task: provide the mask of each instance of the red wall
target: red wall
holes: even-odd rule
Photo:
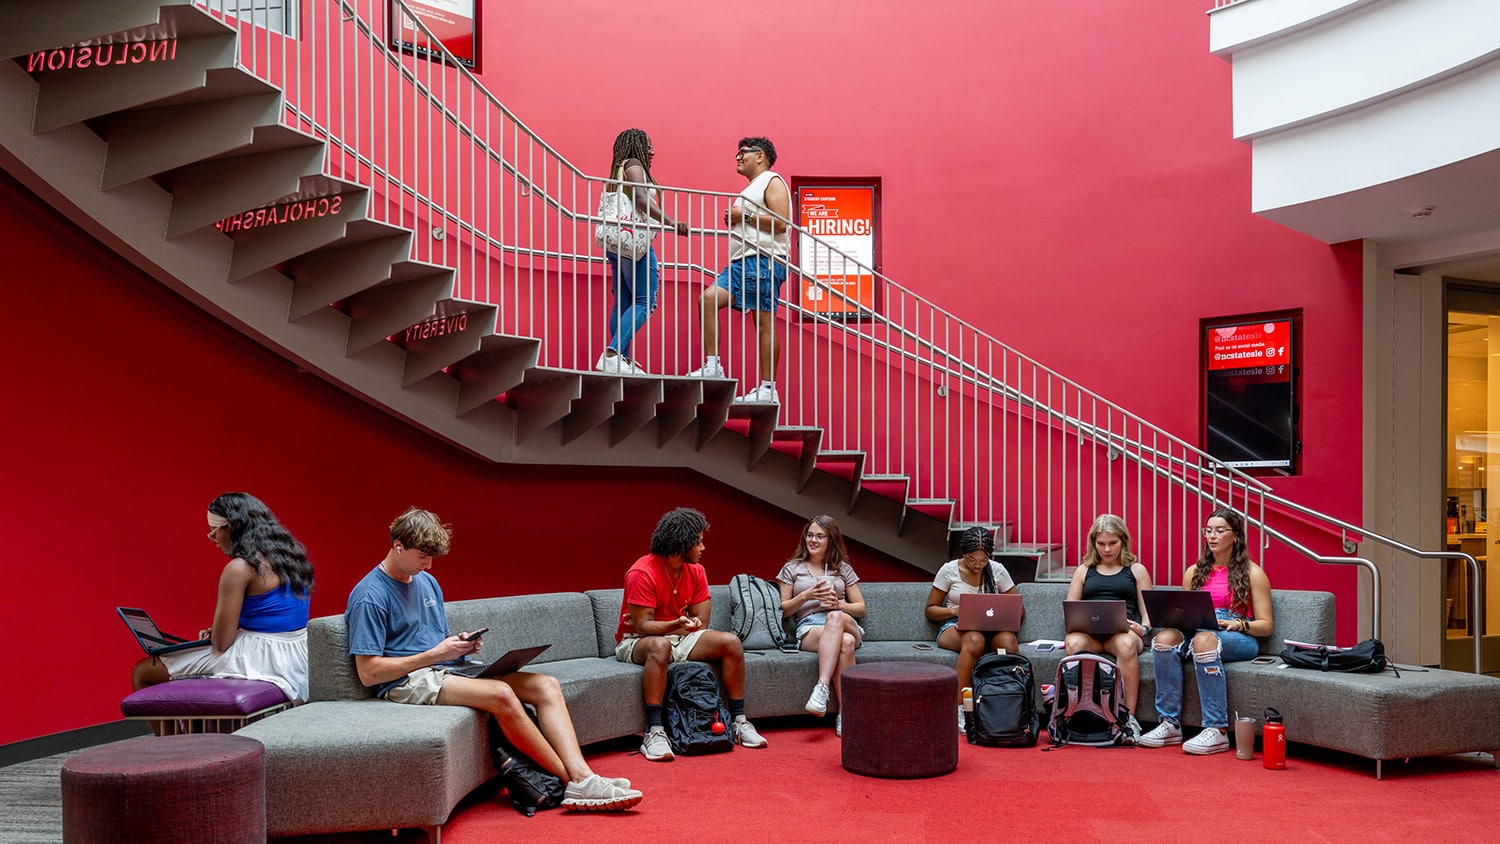
[[[583,168],[602,175],[615,132],[636,125],[653,134],[660,182],[738,191],[730,152],[741,134],[767,134],[777,142],[783,175],[881,177],[885,271],[897,281],[1191,442],[1197,440],[1199,319],[1299,307],[1304,312],[1304,476],[1275,483],[1293,498],[1347,517],[1358,516],[1360,495],[1360,269],[1358,248],[1331,248],[1249,214],[1249,149],[1230,138],[1230,67],[1207,53],[1206,1],[1073,5],[936,1],[918,5],[836,0],[718,4],[681,0],[622,5],[594,0],[557,0],[486,8],[484,78],[494,92],[550,143]],[[6,181],[0,181],[0,230],[9,255],[4,290],[8,412],[0,416],[0,502],[11,515],[21,598],[4,619],[7,640],[44,643],[17,651],[13,668],[53,679],[7,706],[0,743],[112,720],[138,650],[111,612],[116,604],[146,606],[169,629],[187,633],[207,624],[220,557],[204,537],[203,508],[218,491],[243,488],[264,497],[310,548],[320,576],[314,614],[339,613],[350,585],[381,556],[387,522],[408,503],[433,508],[457,526],[455,553],[437,567],[450,598],[615,586],[665,508],[698,505],[714,524],[707,561],[717,581],[743,570],[768,571],[791,550],[799,520],[688,472],[491,466],[438,444],[294,368],[168,293]],[[1273,549],[1267,557],[1277,587],[1331,588],[1339,595],[1341,637],[1353,638],[1353,574],[1312,568]],[[855,548],[862,575],[876,580],[923,576],[904,564]]]
[[[793,549],[801,520],[688,471],[529,467],[488,464],[439,444],[295,368],[180,299],[78,230],[5,176],[0,176],[0,228],[10,255],[0,299],[11,323],[0,344],[7,366],[7,412],[0,414],[0,512],[10,513],[11,605],[3,620],[5,641],[34,643],[11,649],[15,676],[46,676],[25,696],[13,696],[0,723],[0,744],[117,719],[139,649],[113,613],[117,605],[146,607],[166,630],[190,635],[209,624],[222,557],[206,539],[205,506],[219,492],[241,488],[262,497],[308,547],[318,573],[313,615],[341,613],[349,588],[384,555],[389,520],[411,503],[433,509],[455,526],[454,552],[434,568],[449,598],[618,587],[629,564],[646,549],[657,516],[675,506],[697,506],[713,524],[705,560],[716,583],[744,570],[772,576]],[[925,579],[927,573],[854,544],[850,549],[862,576],[876,580]]]

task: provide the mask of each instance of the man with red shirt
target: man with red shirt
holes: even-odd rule
[[[723,684],[728,695],[734,742],[747,748],[764,748],[767,743],[744,716],[744,658],[741,640],[729,632],[707,629],[711,600],[705,571],[699,560],[705,548],[703,537],[709,526],[703,514],[695,509],[679,508],[662,516],[652,535],[651,553],[640,558],[627,572],[620,621],[616,635],[618,660],[643,665],[642,685],[648,726],[640,752],[650,761],[669,761],[674,758],[662,724],[662,709],[668,664],[684,661],[720,661]]]

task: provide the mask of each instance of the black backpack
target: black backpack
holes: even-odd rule
[[[493,717],[491,717],[492,735],[498,736],[492,750],[492,758],[514,808],[530,818],[539,809],[549,809],[560,805],[565,796],[566,786],[562,779],[542,768],[524,754],[512,747],[500,731]]]
[[[775,584],[749,574],[739,574],[730,580],[730,629],[743,642],[745,649],[777,649],[790,652],[798,650],[798,644],[787,634],[782,622],[779,587]]]
[[[972,674],[973,711],[966,714],[966,735],[969,743],[986,746],[1031,747],[1038,741],[1039,721],[1036,709],[1036,688],[1031,661],[1020,654],[987,653],[978,660]]]
[[[1395,671],[1395,667],[1386,656],[1383,643],[1376,639],[1367,639],[1350,648],[1332,648],[1320,645],[1295,645],[1288,643],[1280,653],[1280,657],[1290,667],[1349,673],[1380,673],[1388,667]]]
[[[1128,715],[1124,707],[1121,674],[1114,662],[1106,657],[1090,653],[1081,653],[1062,658],[1057,670],[1053,707],[1048,727],[1051,744],[1055,746],[1069,744],[1104,746],[1119,744],[1125,734]]]
[[[733,748],[731,718],[720,694],[718,678],[705,663],[688,661],[670,665],[667,672],[667,685],[663,702],[663,726],[674,754],[692,755],[725,752]],[[712,728],[716,721],[719,725],[718,733]]]

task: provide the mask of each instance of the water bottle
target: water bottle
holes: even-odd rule
[[[1276,709],[1267,707],[1264,714],[1264,725],[1262,729],[1263,765],[1267,770],[1284,770],[1286,766],[1286,738],[1283,717]]]

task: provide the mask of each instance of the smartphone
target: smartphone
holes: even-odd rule
[[[486,627],[464,634],[460,634],[460,638],[465,641],[473,641],[482,637],[490,628]]]
[[[1251,660],[1251,664],[1258,665],[1266,665],[1275,663],[1278,657],[1266,655],[1268,656],[1259,656]]]
[[[1036,644],[1035,649],[1040,652],[1046,652],[1056,650],[1056,645],[1052,643],[1044,643]]]
[[[933,650],[933,646],[929,644],[923,643],[914,643],[913,645],[914,649],[925,651]]]

